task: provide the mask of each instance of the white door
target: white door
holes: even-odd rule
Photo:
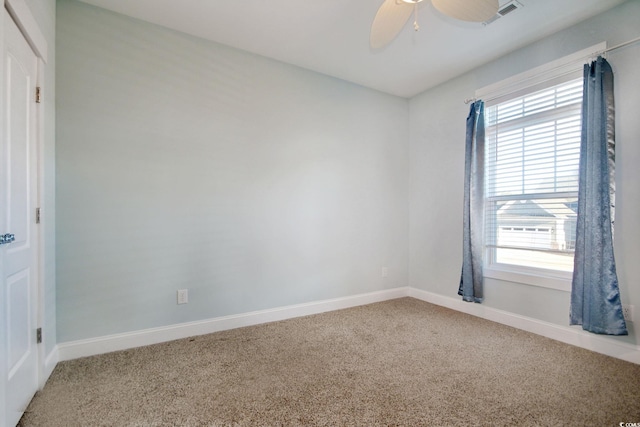
[[[37,58],[5,8],[4,13],[4,86],[5,90],[3,102],[4,125],[0,152],[0,234],[6,242],[11,240],[11,235],[16,236],[14,241],[0,245],[0,265],[4,266],[0,280],[5,317],[0,323],[5,329],[6,366],[5,371],[6,424],[13,427],[19,420],[38,387],[38,354],[36,341],[37,317],[37,243],[35,213],[37,197],[37,149],[35,92],[37,72]]]

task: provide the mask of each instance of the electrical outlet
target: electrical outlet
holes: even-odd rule
[[[388,275],[388,268],[386,267],[382,267],[381,270],[381,277],[386,278]]]
[[[633,322],[634,320],[634,306],[632,305],[623,304],[622,307],[623,314],[624,318],[627,322]]]
[[[188,290],[186,289],[182,289],[177,291],[177,304],[187,304],[188,302]]]

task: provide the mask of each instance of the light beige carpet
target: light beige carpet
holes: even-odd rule
[[[20,423],[25,426],[376,426],[534,426],[618,426],[620,422],[640,422],[640,365],[636,365],[409,298],[404,298],[377,304],[240,329],[60,363],[41,393],[37,394]]]

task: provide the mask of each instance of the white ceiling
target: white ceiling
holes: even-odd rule
[[[414,32],[411,19],[396,39],[387,47],[373,52],[369,46],[370,25],[382,0],[81,0],[87,3],[230,46],[342,79],[398,96],[410,97],[505,54],[620,4],[626,0],[519,0],[523,7],[487,26],[456,21],[438,13],[428,1],[422,3],[419,12],[420,32]]]

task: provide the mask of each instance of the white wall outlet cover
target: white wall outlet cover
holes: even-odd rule
[[[381,275],[383,278],[388,276],[388,268],[386,267],[382,267],[381,270]]]
[[[634,306],[632,305],[623,304],[622,306],[624,319],[628,322],[633,322],[634,320]]]
[[[188,291],[187,289],[177,290],[177,304],[184,304],[188,303]]]

